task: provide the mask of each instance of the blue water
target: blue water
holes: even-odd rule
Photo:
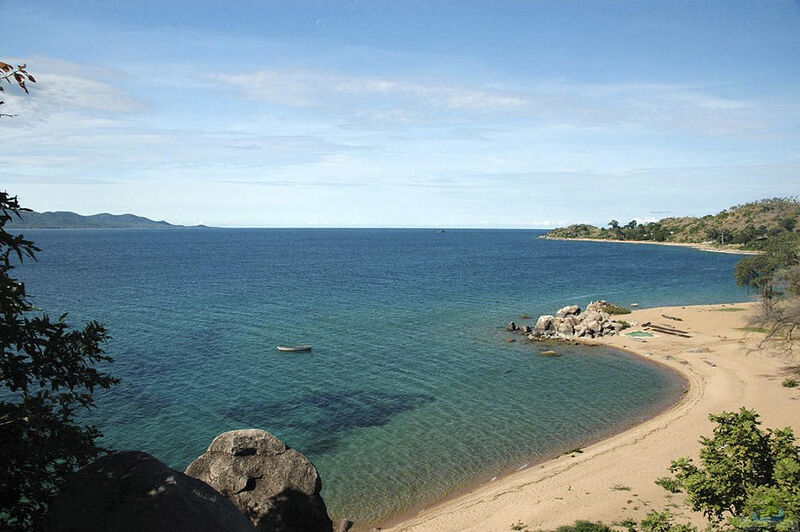
[[[116,449],[142,449],[181,470],[224,430],[249,427],[265,428],[311,458],[321,473],[330,514],[370,523],[423,505],[506,470],[579,446],[642,419],[673,401],[684,385],[677,375],[623,353],[603,348],[561,347],[563,358],[541,357],[533,344],[505,342],[504,324],[524,313],[535,316],[568,304],[602,298],[623,304],[635,301],[643,306],[742,301],[749,295],[736,287],[731,272],[740,257],[672,247],[539,240],[537,231],[423,230],[295,230],[195,229],[189,230],[145,230],[27,231],[42,249],[37,263],[27,263],[17,271],[40,307],[55,315],[68,310],[73,324],[92,318],[106,323],[114,337],[108,347],[122,384],[101,396],[91,418],[105,433],[103,444]],[[280,354],[275,344],[313,342],[312,354]]]

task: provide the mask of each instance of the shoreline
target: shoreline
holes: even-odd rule
[[[624,335],[582,342],[587,345],[601,345],[621,350],[678,372],[687,382],[688,388],[677,402],[650,417],[620,431],[589,443],[580,454],[555,456],[514,471],[509,468],[490,481],[450,495],[421,511],[383,522],[383,530],[406,531],[508,530],[512,524],[522,522],[531,530],[555,528],[582,519],[610,523],[630,517],[642,519],[647,511],[669,509],[680,518],[705,527],[705,518],[680,504],[678,508],[667,507],[683,501],[684,494],[673,495],[653,483],[657,478],[667,475],[670,461],[681,456],[697,456],[699,436],[710,433],[712,426],[707,418],[708,414],[741,407],[756,408],[766,427],[800,426],[799,393],[782,388],[779,380],[786,362],[767,353],[751,351],[760,335],[742,330],[756,302],[638,309],[628,315],[631,321],[669,322],[661,317],[663,312],[684,318],[680,326],[692,332],[689,339],[663,335],[636,341]],[[764,387],[763,379],[774,381]]]
[[[572,241],[595,242],[635,244],[643,244],[667,246],[684,247],[692,248],[701,251],[719,253],[745,255],[760,255],[761,251],[735,249],[731,248],[717,248],[711,247],[705,244],[697,243],[669,242],[662,242],[642,240],[624,240],[610,239],[580,238],[550,237],[546,236],[539,237],[546,240],[563,241]]]
[[[626,348],[612,347],[617,351],[638,359],[643,363],[661,367],[673,373],[681,382],[683,391],[645,417],[624,423],[606,433],[586,438],[559,451],[525,462],[522,466],[510,465],[500,470],[489,480],[476,480],[456,489],[439,499],[421,509],[411,509],[390,517],[375,525],[362,527],[356,522],[350,532],[364,532],[373,531],[377,528],[382,531],[407,530],[402,526],[428,511],[440,507],[493,485],[521,472],[528,471],[571,454],[568,450],[580,448],[582,454],[593,446],[622,434],[671,411],[685,401],[691,388],[691,382],[684,373],[658,360],[642,356]],[[576,342],[582,345],[604,347],[610,347],[597,340],[589,340],[577,339]],[[537,342],[529,342],[531,348],[536,348]]]

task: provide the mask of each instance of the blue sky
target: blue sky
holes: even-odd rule
[[[0,0],[6,22],[2,61],[26,62],[38,81],[28,96],[9,88],[4,111],[19,117],[0,119],[0,184],[36,210],[73,210],[82,214],[130,212],[175,223],[229,226],[532,227],[710,213],[745,201],[800,193],[800,3],[776,1],[542,2],[397,1],[331,2],[165,2],[51,2]]]

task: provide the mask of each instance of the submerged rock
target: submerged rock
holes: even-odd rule
[[[206,482],[224,495],[248,516],[258,530],[274,532],[331,532],[332,524],[321,496],[321,480],[315,467],[306,457],[266,431],[254,429],[228,431],[216,437],[206,452],[187,467],[186,474]]]
[[[251,532],[255,530],[248,518],[232,503],[206,483],[170,468],[149,454],[137,451],[112,452],[92,462],[70,477],[61,492],[53,501],[45,519],[44,530],[56,532],[100,532],[109,530],[127,532],[166,530],[178,532]]]

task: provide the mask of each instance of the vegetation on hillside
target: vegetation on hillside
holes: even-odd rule
[[[66,314],[54,320],[47,315],[37,312],[31,303],[24,284],[10,276],[15,262],[33,258],[40,249],[21,235],[14,236],[5,230],[6,223],[23,211],[16,198],[0,191],[0,398],[0,527],[4,530],[32,530],[43,515],[50,500],[73,470],[90,462],[102,451],[94,442],[101,434],[95,427],[81,425],[75,418],[77,410],[94,406],[93,393],[97,388],[110,388],[117,380],[98,369],[97,365],[112,361],[102,349],[109,336],[104,326],[92,321],[82,329],[73,329],[65,322]]]
[[[714,215],[708,215],[701,217],[674,217],[641,224],[634,220],[622,226],[617,220],[611,220],[606,229],[586,224],[578,224],[552,230],[547,236],[553,238],[586,238],[616,240],[636,240],[660,242],[691,243],[704,243],[718,245],[734,245],[750,249],[761,249],[770,238],[786,234],[800,234],[800,202],[795,198],[772,198],[736,206]]]

